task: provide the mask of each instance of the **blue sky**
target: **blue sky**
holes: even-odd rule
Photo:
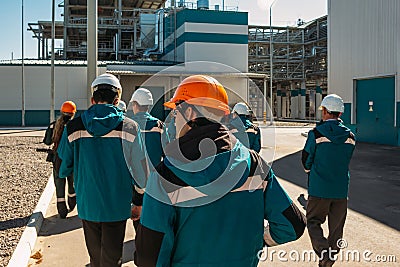
[[[21,58],[21,41],[22,33],[21,20],[22,22],[21,6],[22,0],[0,0],[0,22],[2,26],[2,33],[3,39],[0,46],[0,60],[10,59],[13,52],[14,59]],[[298,18],[308,21],[327,14],[327,0],[276,0],[272,9],[272,24],[285,26],[290,25],[294,25]],[[29,22],[36,22],[39,20],[51,20],[51,12],[52,0],[24,0],[24,42],[25,48],[24,50],[25,58],[37,58],[37,40],[32,38],[33,33],[26,31]],[[225,0],[225,6],[229,8],[238,6],[240,11],[247,11],[249,14],[249,24],[256,25],[269,25],[269,7],[273,0]],[[63,9],[56,7],[56,20],[62,20],[61,14]],[[209,0],[211,8],[216,4],[222,5],[222,0]],[[57,5],[64,0],[55,0]],[[190,0],[191,3],[196,1]]]

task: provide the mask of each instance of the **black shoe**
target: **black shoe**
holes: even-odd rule
[[[335,262],[336,261],[333,261],[329,259],[324,259],[320,261],[318,266],[321,267],[332,267]]]
[[[67,214],[68,214],[68,210],[66,204],[66,202],[64,201],[60,201],[62,202],[57,202],[57,207],[58,213],[62,219],[66,218]]]
[[[76,204],[76,196],[72,196],[74,197],[68,197],[68,201],[67,199],[68,203],[69,211],[70,212],[75,208]]]

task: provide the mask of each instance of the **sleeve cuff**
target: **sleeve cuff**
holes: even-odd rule
[[[143,202],[143,199],[144,193],[140,193],[135,190],[135,189],[134,187],[133,192],[132,203],[136,206],[142,206]]]

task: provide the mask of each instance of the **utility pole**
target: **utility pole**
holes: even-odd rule
[[[21,76],[22,86],[22,97],[21,120],[21,126],[24,127],[25,127],[25,89],[24,70],[24,0],[22,0],[22,21],[21,25],[22,29],[22,52],[21,50],[22,57],[22,61],[21,65],[22,69],[21,71],[22,77]]]
[[[50,94],[51,98],[50,117],[50,123],[55,120],[55,72],[54,68],[55,54],[54,48],[55,44],[55,0],[52,0],[52,19],[51,46],[52,46],[51,51],[51,87]]]
[[[272,126],[273,122],[273,43],[272,38],[273,40],[272,21],[272,8],[273,4],[278,0],[274,0],[271,4],[269,8],[269,12],[270,28],[270,108],[271,112],[270,117],[270,123]]]
[[[87,86],[88,108],[91,104],[91,84],[93,80],[97,77],[97,65],[98,43],[97,36],[98,22],[98,0],[88,0],[87,17]]]

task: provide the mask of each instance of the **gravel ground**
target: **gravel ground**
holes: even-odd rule
[[[42,137],[20,137],[0,136],[0,266],[6,266],[11,258],[13,252],[16,247],[28,221],[46,185],[48,178],[51,173],[51,164],[45,161],[46,153],[40,152],[36,152],[36,148],[43,148],[47,147],[41,142]]]

